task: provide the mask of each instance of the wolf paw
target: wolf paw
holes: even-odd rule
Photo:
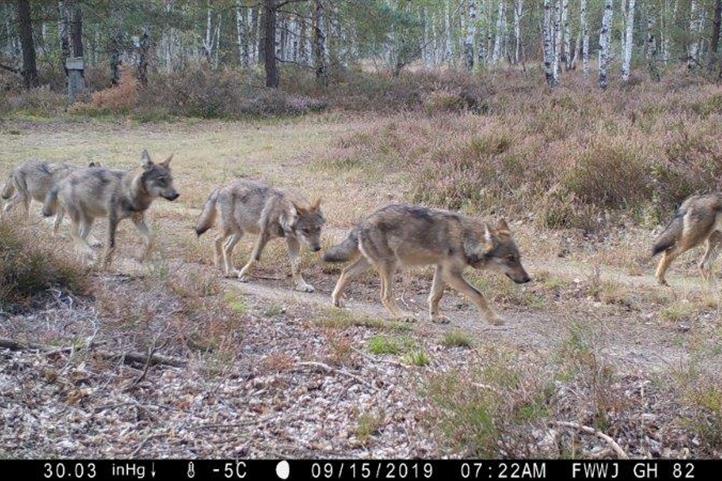
[[[310,284],[303,282],[305,283],[298,283],[295,288],[297,291],[309,293],[313,293],[316,289],[311,285]]]
[[[449,318],[445,316],[441,315],[435,315],[437,316],[432,316],[431,320],[433,323],[444,324],[448,324],[451,322]]]
[[[250,277],[247,275],[246,275],[239,273],[238,276],[239,283],[240,282],[246,283],[250,281]]]
[[[395,320],[399,321],[400,322],[406,322],[410,323],[417,322],[417,320],[413,314],[407,312],[403,312],[396,316],[395,315]]]
[[[487,322],[492,325],[497,326],[505,325],[503,324],[505,323],[502,318],[495,314],[487,316]]]

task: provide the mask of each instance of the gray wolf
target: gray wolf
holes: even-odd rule
[[[320,198],[310,204],[306,199],[271,187],[263,183],[249,180],[237,180],[225,187],[215,189],[209,197],[200,216],[195,230],[198,236],[211,229],[220,211],[220,231],[215,240],[215,265],[222,268],[226,276],[236,274],[241,281],[246,281],[255,262],[259,261],[262,252],[267,242],[274,238],[285,238],[287,245],[293,279],[296,284],[296,289],[303,292],[313,292],[315,288],[305,281],[300,271],[300,239],[314,252],[320,251],[320,239],[322,226],[325,221],[320,208]],[[258,234],[257,239],[249,260],[239,272],[233,267],[231,257],[233,249],[245,233]]]
[[[354,261],[343,270],[332,294],[333,305],[341,307],[340,298],[348,283],[372,266],[377,270],[381,278],[381,295],[382,303],[394,318],[411,320],[412,316],[400,310],[392,295],[393,274],[399,265],[436,265],[428,304],[430,317],[433,322],[449,322],[439,312],[439,302],[447,285],[464,294],[480,309],[488,322],[498,324],[504,323],[488,305],[482,294],[465,280],[462,274],[467,265],[477,269],[493,269],[501,272],[517,283],[527,283],[531,279],[522,266],[519,252],[513,240],[507,223],[502,219],[496,228],[475,219],[448,211],[411,205],[393,204],[377,210],[351,231],[346,240],[326,252],[322,259],[328,262]]]
[[[105,269],[109,266],[115,249],[116,232],[119,221],[130,217],[143,239],[144,247],[142,259],[146,258],[151,248],[151,240],[149,230],[145,222],[145,213],[155,199],[161,197],[171,201],[175,200],[180,196],[174,187],[170,164],[172,156],[160,163],[154,163],[145,149],[141,157],[141,166],[129,171],[113,170],[101,167],[81,168],[73,171],[52,188],[45,200],[43,210],[44,216],[50,216],[59,208],[64,208],[71,220],[71,236],[76,247],[80,253],[92,258],[94,253],[87,241],[87,236],[95,218],[108,217],[108,238],[102,264]]]
[[[686,199],[681,205],[672,220],[655,241],[652,250],[652,256],[663,253],[658,265],[655,276],[659,285],[668,285],[665,276],[667,270],[674,259],[683,253],[705,242],[705,252],[698,265],[702,278],[709,281],[712,276],[711,267],[719,252],[719,248],[722,243],[722,192],[703,195],[694,195]]]
[[[21,204],[24,208],[25,216],[29,216],[29,208],[32,200],[43,203],[48,193],[57,183],[68,175],[76,167],[65,164],[58,164],[37,160],[29,160],[12,170],[2,190],[1,198],[8,201],[3,209],[3,213],[9,212],[17,205]],[[63,210],[58,210],[52,231],[56,234],[63,218]],[[90,167],[97,165],[91,161]]]

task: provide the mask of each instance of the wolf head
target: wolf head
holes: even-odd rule
[[[318,199],[309,206],[304,206],[293,203],[296,214],[295,219],[291,222],[290,227],[297,237],[301,239],[312,251],[316,252],[321,249],[320,240],[322,226],[325,222],[320,207],[321,199]]]
[[[162,197],[168,200],[172,201],[176,200],[179,196],[173,185],[173,179],[171,173],[170,164],[173,154],[164,161],[160,163],[153,163],[147,151],[148,150],[144,150],[141,159],[141,164],[144,169],[141,180],[147,192],[153,197]]]
[[[531,280],[528,274],[522,265],[519,250],[514,242],[510,231],[506,221],[502,219],[495,229],[488,224],[484,225],[484,241],[483,246],[479,245],[476,250],[481,249],[480,255],[475,256],[478,262],[472,263],[479,266],[483,265],[496,270],[504,274],[516,283],[525,283]]]

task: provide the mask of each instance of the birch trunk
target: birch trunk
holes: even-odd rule
[[[313,26],[314,30],[313,41],[313,47],[315,74],[318,83],[324,87],[328,85],[328,75],[326,61],[325,45],[326,37],[324,30],[325,20],[324,6],[321,0],[315,0],[315,7],[313,13]]]
[[[248,27],[246,20],[245,8],[243,6],[243,0],[237,0],[236,7],[236,20],[237,42],[239,54],[239,63],[244,68],[248,68],[249,64],[248,31]]]
[[[206,27],[204,42],[203,43],[204,53],[206,60],[210,63],[212,59],[213,42],[212,19],[212,12],[210,0],[208,0],[207,4]]]
[[[558,0],[555,4],[554,19],[554,26],[553,35],[554,40],[553,47],[553,66],[555,78],[558,79],[560,71],[560,61],[562,46],[561,10],[562,12],[561,4],[562,0]]]
[[[492,57],[492,64],[497,64],[503,55],[503,44],[505,36],[506,22],[506,6],[504,0],[500,0],[499,3],[494,46]]]
[[[587,0],[580,0],[580,21],[582,41],[582,58],[583,72],[586,77],[589,73],[589,61],[590,57],[589,52],[589,33],[587,13]]]
[[[514,61],[517,65],[520,61],[521,57],[521,20],[523,13],[523,8],[524,0],[516,0],[514,10],[514,26],[515,44]]]
[[[571,45],[571,28],[569,18],[569,0],[563,0],[562,13],[562,17],[561,19],[563,28],[564,60],[565,68],[567,71],[571,69],[572,56]]]
[[[450,6],[451,0],[448,0],[445,4],[445,12],[444,16],[445,26],[445,43],[444,52],[445,61],[447,62],[451,59],[452,55],[452,36],[450,21],[451,8]]]
[[[605,89],[608,87],[608,68],[610,60],[610,43],[611,27],[613,19],[613,0],[605,0],[605,3],[602,20],[602,25],[600,33],[599,44],[600,49],[599,56],[599,78],[598,82],[600,88]]]
[[[486,10],[485,9],[485,0],[481,0],[478,5],[477,18],[478,18],[477,25],[478,38],[477,43],[477,61],[480,68],[486,64],[488,52],[486,47],[484,29],[484,21],[483,21]],[[490,30],[487,24],[487,31],[491,31]]]
[[[650,77],[656,81],[661,80],[657,66],[657,51],[656,28],[656,13],[654,7],[648,9],[647,16],[647,28],[646,51],[646,57],[649,69]]]
[[[476,14],[476,0],[468,0],[468,21],[466,27],[466,35],[464,45],[465,64],[468,71],[472,71],[474,66],[474,41],[476,33],[476,25],[477,21]]]
[[[553,8],[551,2],[554,0],[544,0],[543,9],[544,7],[543,30],[543,43],[544,69],[546,81],[549,87],[555,87],[557,84],[557,78],[554,70],[553,59]]]
[[[714,13],[712,35],[710,41],[710,50],[708,66],[709,70],[713,70],[718,62],[718,53],[720,37],[720,32],[722,24],[722,0],[716,0]]]
[[[690,21],[689,25],[690,37],[690,42],[687,49],[687,65],[688,69],[695,69],[699,64],[698,54],[699,50],[699,35],[701,28],[701,20],[697,0],[691,0],[690,7]]]
[[[625,82],[629,80],[630,74],[633,45],[633,32],[634,24],[635,6],[636,0],[629,0],[627,11],[627,17],[625,22],[626,28],[624,46],[624,52],[622,68],[622,80]]]

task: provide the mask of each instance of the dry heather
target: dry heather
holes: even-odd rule
[[[648,226],[654,225],[685,197],[693,193],[719,189],[722,170],[722,86],[683,78],[660,83],[644,82],[602,93],[581,79],[550,92],[533,79],[519,78],[491,84],[492,94],[484,100],[484,110],[470,110],[460,96],[441,91],[428,98],[428,107],[435,114],[409,113],[381,119],[362,130],[341,138],[320,162],[325,166],[343,170],[358,169],[374,174],[407,169],[411,200],[450,208],[522,216],[530,213],[541,227],[578,227],[590,231],[607,222],[610,213],[623,213]]]

